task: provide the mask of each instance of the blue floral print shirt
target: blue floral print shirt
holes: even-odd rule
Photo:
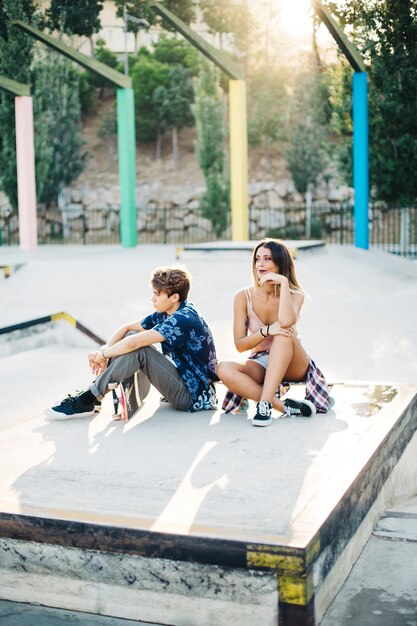
[[[192,405],[189,411],[215,409],[217,405],[216,391],[213,383],[218,380],[215,372],[217,365],[216,351],[212,334],[206,322],[197,309],[191,302],[185,300],[171,317],[166,313],[160,313],[156,312],[144,318],[141,322],[141,326],[146,330],[153,329],[160,333],[165,339],[161,344],[163,354],[171,359],[177,368],[192,398]]]

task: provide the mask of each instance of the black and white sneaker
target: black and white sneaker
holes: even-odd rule
[[[270,402],[264,401],[260,401],[257,405],[257,411],[255,415],[252,420],[252,426],[268,426],[272,421],[271,412],[272,406]]]
[[[301,400],[297,400],[288,398],[284,400],[284,414],[289,417],[294,417],[298,416],[305,417],[311,417],[316,414],[316,409],[313,403],[305,399]]]
[[[96,415],[96,409],[97,401],[95,401],[90,405],[86,405],[79,399],[79,395],[73,396],[70,395],[59,404],[45,410],[44,413],[49,420],[65,420],[79,418],[90,417]]]

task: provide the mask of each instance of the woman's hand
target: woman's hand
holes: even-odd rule
[[[294,334],[294,328],[293,326],[289,327],[282,327],[280,323],[277,321],[270,325],[269,326],[269,335],[273,336],[280,335],[288,337],[292,337]]]
[[[273,272],[269,272],[267,273],[262,275],[259,280],[259,283],[261,286],[267,282],[281,285],[287,283],[288,285],[288,279],[284,276],[278,273]]]

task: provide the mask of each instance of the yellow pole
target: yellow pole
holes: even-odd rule
[[[249,239],[248,200],[248,158],[247,135],[246,92],[246,82],[242,80],[229,79],[229,108],[230,130],[231,206],[231,228],[233,241],[245,241]]]

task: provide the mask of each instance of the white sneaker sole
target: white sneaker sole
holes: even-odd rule
[[[89,417],[96,415],[96,411],[95,410],[88,412],[81,413],[79,414],[67,415],[63,413],[55,411],[51,408],[44,410],[44,414],[48,421],[64,421],[73,419],[77,419]]]
[[[302,400],[297,400],[289,398],[288,397],[288,401],[291,401],[297,404],[301,404],[305,405],[309,407],[311,411],[311,414],[307,416],[302,414],[303,413],[292,413],[291,410],[291,406],[289,412],[285,411],[284,415],[288,417],[303,417],[307,418],[312,417],[316,414],[316,408],[314,404],[309,401],[304,399]],[[286,409],[285,403],[284,401],[284,406]]]
[[[252,424],[253,426],[262,427],[270,425],[272,422],[272,418],[262,420],[258,420],[255,418],[252,419]]]

